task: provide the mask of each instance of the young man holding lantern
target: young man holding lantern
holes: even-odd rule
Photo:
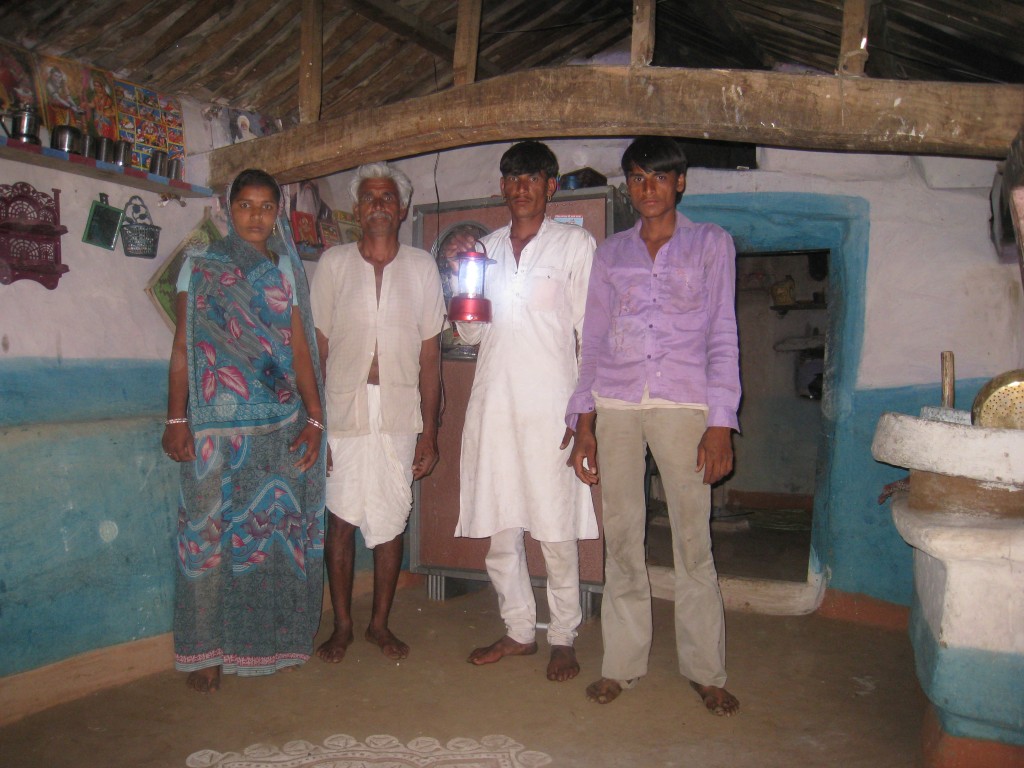
[[[467,343],[480,345],[475,377],[466,415],[461,454],[461,512],[455,535],[476,538],[491,537],[486,569],[497,592],[506,634],[494,643],[474,650],[467,661],[477,665],[493,663],[507,656],[536,654],[536,607],[524,549],[525,531],[540,543],[545,560],[550,618],[547,637],[552,650],[546,674],[550,681],[568,681],[580,672],[573,645],[581,615],[577,540],[599,536],[589,488],[578,483],[566,463],[571,432],[563,427],[562,417],[577,380],[577,343],[580,336],[595,239],[581,227],[554,221],[545,216],[546,206],[557,188],[558,161],[548,147],[532,140],[513,145],[501,158],[499,186],[511,216],[511,223],[481,239],[488,257],[496,262],[487,268],[486,291],[492,303],[491,323],[459,323],[459,334]],[[463,251],[473,244],[455,243]]]

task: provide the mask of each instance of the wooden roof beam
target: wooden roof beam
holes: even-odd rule
[[[418,17],[391,0],[345,0],[345,4],[354,12],[373,22],[383,26],[395,34],[410,41],[440,58],[453,61],[455,57],[456,43],[452,37],[433,26],[424,22]],[[499,74],[501,70],[489,61],[480,58],[477,63],[478,70],[489,77]]]
[[[1003,158],[1024,120],[1024,86],[896,81],[741,70],[705,70],[641,67],[566,66],[518,72],[434,94],[296,127],[284,132],[211,151],[209,185],[216,187],[247,166],[263,167],[284,183],[332,174],[366,162],[393,159],[462,146],[510,139],[651,134],[740,142],[801,149]]]

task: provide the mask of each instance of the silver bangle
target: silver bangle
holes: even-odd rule
[[[165,425],[182,424],[188,424],[190,420],[186,417],[181,417],[177,418],[170,418],[165,421]]]
[[[307,424],[314,426],[322,432],[325,431],[325,425],[322,423],[316,420],[311,417],[307,417]]]

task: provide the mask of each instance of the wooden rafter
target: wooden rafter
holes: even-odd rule
[[[647,66],[652,62],[654,54],[656,21],[656,0],[634,0],[633,9],[633,19],[631,45],[631,66]]]
[[[525,137],[628,136],[642,133],[732,141],[803,149],[1003,157],[1024,120],[1024,86],[888,81],[754,71],[572,66],[513,73],[456,89],[294,128],[287,132],[217,149],[210,153],[211,184],[217,186],[243,168],[256,164],[286,182],[328,175],[370,161],[403,157],[467,145]]]
[[[459,0],[458,9],[458,18],[453,65],[453,75],[455,86],[475,82],[479,45],[482,0]]]
[[[864,74],[868,54],[867,49],[869,0],[844,0],[843,7],[843,21],[841,43],[839,60],[837,64],[837,72],[843,75],[859,76]]]

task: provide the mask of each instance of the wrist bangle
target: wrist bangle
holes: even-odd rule
[[[165,425],[182,424],[188,424],[190,420],[186,417],[181,417],[177,418],[170,418],[165,421]]]
[[[322,423],[316,420],[311,417],[307,417],[307,424],[311,425],[318,429],[322,432],[325,431],[325,425]]]

